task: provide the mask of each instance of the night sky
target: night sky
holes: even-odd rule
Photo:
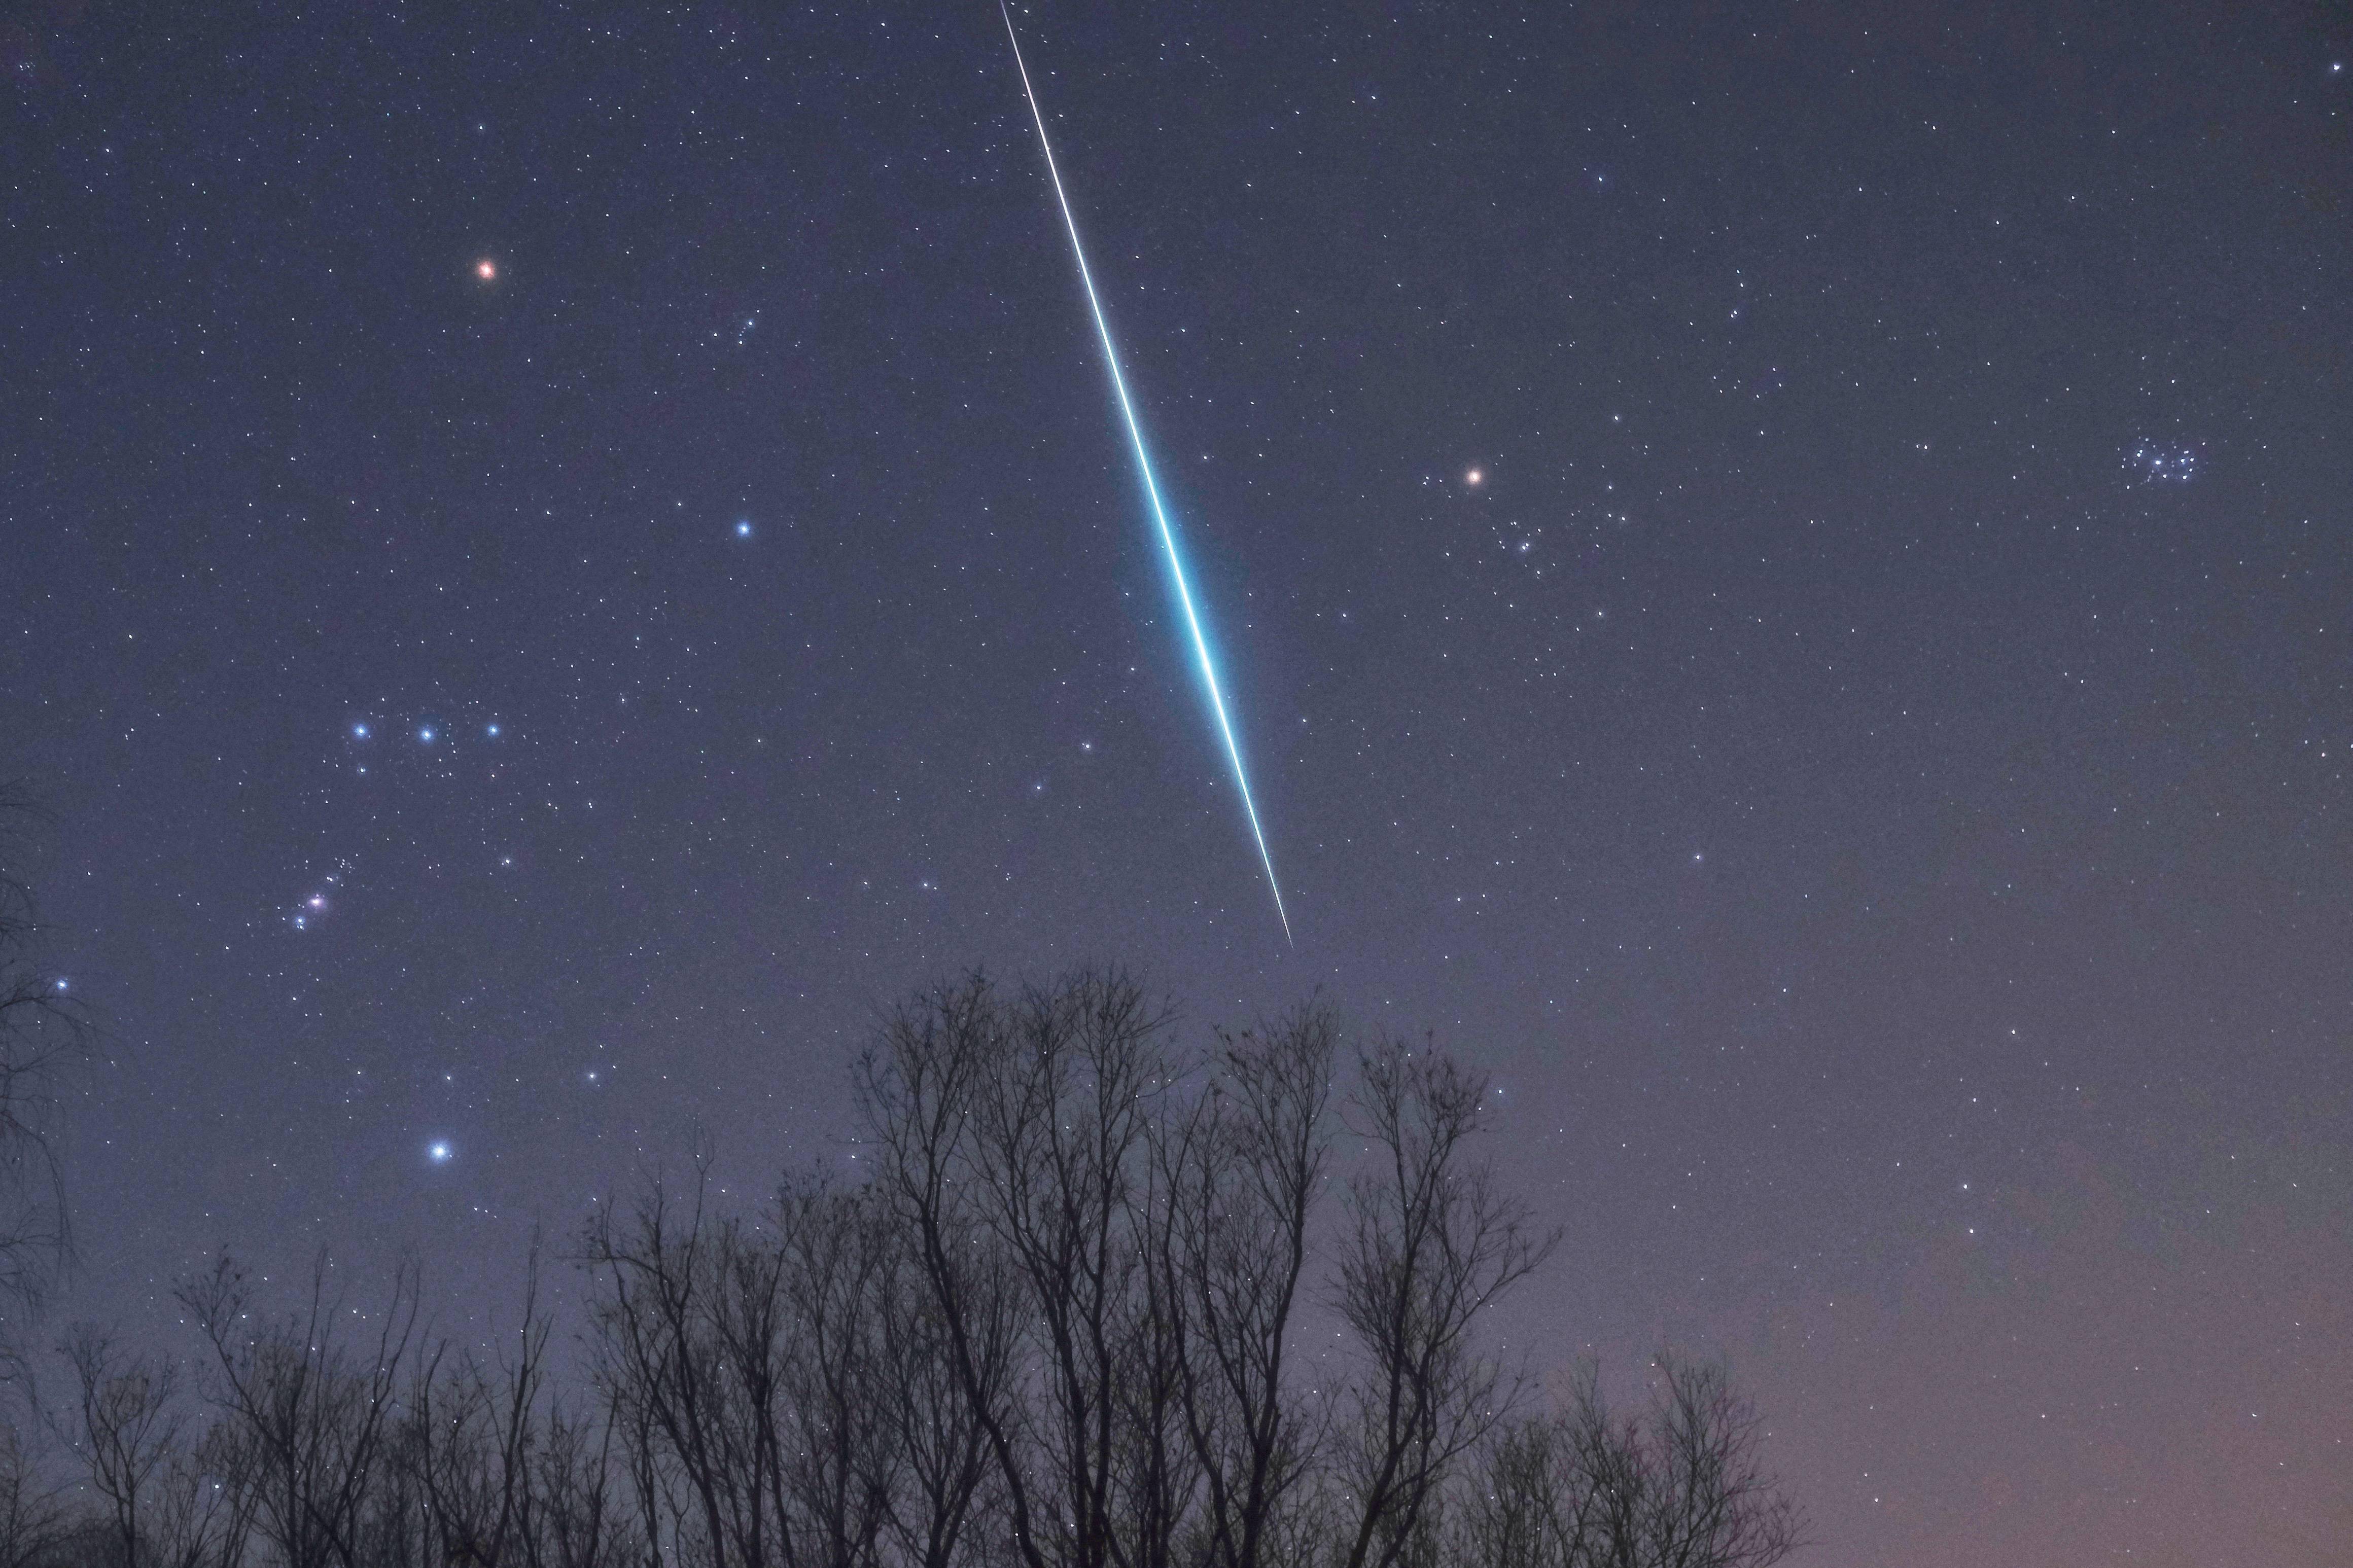
[[[2353,1538],[2353,692],[2351,16],[2342,6],[1033,5],[1016,21],[1212,635],[1293,929],[1286,946],[1181,627],[994,0],[914,11],[328,5],[303,10],[13,0],[0,10],[0,763],[54,808],[37,876],[58,963],[105,1026],[65,1122],[81,1261],[54,1312],[168,1329],[170,1281],[223,1242],[279,1267],[326,1242],[364,1269],[417,1248],[445,1327],[508,1310],[528,1237],[707,1139],[739,1192],[810,1157],[850,1164],[846,1061],[884,1003],[938,975],[1125,961],[1184,1000],[1191,1039],[1324,991],[1363,1030],[1430,1031],[1496,1077],[1500,1163],[1568,1242],[1493,1326],[1541,1368],[1591,1352],[1626,1380],[1661,1341],[1732,1357],[1830,1564],[2327,1563]]]

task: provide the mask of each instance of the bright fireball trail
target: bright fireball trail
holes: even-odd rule
[[[1008,11],[1000,2],[1017,64],[1101,342],[1119,405],[1128,431],[1166,561],[1205,683],[1219,731],[1230,760],[1250,829],[1287,942],[1293,939],[1279,887],[1211,653],[1198,616],[1172,524],[1166,512],[1109,328],[1088,267],[1072,212],[1058,172],[1036,94],[1028,77]]]

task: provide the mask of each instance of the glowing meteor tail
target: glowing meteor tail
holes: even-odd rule
[[[1039,106],[1021,57],[1008,6],[1000,0],[1000,7],[1058,201],[1127,430],[1219,732],[1230,761],[1250,828],[1288,942],[1293,935],[1210,651],[1182,563],[1175,531],[1166,513],[1105,315],[1092,281],[1072,212],[1059,174]]]

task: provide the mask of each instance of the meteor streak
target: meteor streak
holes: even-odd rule
[[[1073,216],[1052,153],[1041,111],[1020,53],[1008,6],[999,0],[1009,39],[1082,282],[1166,560],[1209,699],[1217,727],[1229,758],[1250,828],[1287,942],[1293,940],[1276,878],[1211,655],[1182,563],[1175,531],[1165,510],[1103,307],[1093,284]]]

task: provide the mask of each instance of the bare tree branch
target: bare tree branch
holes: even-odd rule
[[[1371,1147],[1373,1164],[1349,1184],[1352,1232],[1344,1247],[1336,1306],[1367,1362],[1366,1375],[1356,1390],[1352,1440],[1340,1463],[1355,1517],[1345,1568],[1392,1568],[1414,1547],[1451,1468],[1506,1414],[1517,1393],[1500,1364],[1478,1352],[1471,1331],[1482,1310],[1544,1262],[1558,1235],[1535,1233],[1525,1204],[1497,1190],[1489,1166],[1472,1160],[1466,1146],[1479,1128],[1487,1094],[1486,1081],[1435,1049],[1413,1052],[1393,1044],[1361,1058],[1354,1124]]]

